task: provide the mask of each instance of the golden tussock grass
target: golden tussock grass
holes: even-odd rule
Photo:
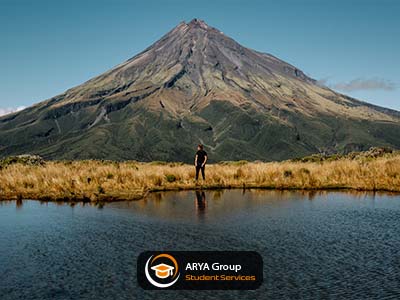
[[[400,192],[400,154],[393,154],[382,157],[361,159],[351,159],[345,158],[334,161],[316,162],[285,162],[255,163],[237,162],[206,165],[206,181],[199,179],[198,184],[194,180],[195,173],[194,166],[177,163],[154,163],[87,161],[50,161],[41,166],[24,165],[17,163],[9,165],[0,170],[0,199],[9,199],[69,200],[74,201],[104,201],[140,199],[149,192],[163,190],[233,188],[303,189],[307,190],[336,189],[348,189],[372,191],[385,191]]]

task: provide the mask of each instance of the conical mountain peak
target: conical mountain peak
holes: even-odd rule
[[[0,149],[2,155],[21,153],[36,153],[49,158],[90,158],[191,161],[193,155],[191,146],[199,142],[205,145],[213,160],[258,159],[262,160],[283,159],[322,151],[329,152],[359,150],[380,145],[400,147],[400,113],[368,104],[337,93],[319,85],[297,68],[271,55],[248,49],[198,18],[187,23],[182,22],[145,50],[111,70],[61,94],[15,114],[0,118]],[[392,133],[386,136],[382,130]]]
[[[161,39],[162,41],[167,36],[176,35],[180,35],[180,38],[188,37],[189,36],[194,37],[195,35],[200,36],[209,34],[211,32],[217,34],[222,34],[222,32],[215,28],[208,25],[205,21],[196,18],[194,19],[193,19],[189,22],[188,23],[184,21],[181,22]]]
[[[144,51],[118,67],[111,73],[113,78],[117,72],[118,77],[130,82],[134,81],[133,85],[139,84],[143,81],[151,81],[154,85],[167,87],[179,86],[182,91],[187,91],[191,93],[200,89],[202,94],[209,90],[222,89],[227,90],[238,89],[242,91],[257,89],[262,94],[265,87],[256,82],[256,77],[268,78],[271,84],[277,80],[277,76],[292,77],[298,80],[313,81],[298,69],[268,54],[262,54],[245,47],[223,34],[219,30],[208,25],[203,20],[193,19],[188,23],[182,22]]]

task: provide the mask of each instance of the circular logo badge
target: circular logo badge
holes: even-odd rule
[[[166,288],[171,286],[177,282],[180,276],[179,271],[178,263],[174,257],[168,254],[163,253],[156,256],[150,256],[146,263],[145,268],[145,274],[147,279],[150,283],[156,287],[161,288]]]

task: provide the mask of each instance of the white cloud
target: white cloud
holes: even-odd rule
[[[26,107],[24,106],[20,106],[16,108],[6,107],[8,108],[1,108],[0,106],[0,116],[1,116],[12,113],[18,111],[22,110]]]
[[[366,90],[388,90],[386,91],[394,90],[397,86],[392,82],[388,80],[380,78],[374,78],[366,79],[358,78],[347,82],[340,82],[334,85],[333,87],[339,90],[347,91]]]
[[[347,92],[357,91],[364,90],[380,90],[391,91],[396,89],[397,85],[393,82],[389,80],[382,78],[374,77],[376,78],[358,78],[347,81],[340,82],[334,83],[329,83],[329,77],[320,79],[316,82],[319,84],[334,89]]]

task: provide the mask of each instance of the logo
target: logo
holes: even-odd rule
[[[147,290],[167,289],[176,290],[254,290],[259,288],[263,282],[263,259],[257,252],[251,251],[146,251],[139,254],[137,261],[137,280],[140,287]]]
[[[145,274],[148,281],[154,286],[160,288],[167,288],[173,285],[178,281],[180,274],[178,273],[179,269],[178,264],[175,258],[168,254],[163,253],[156,256],[152,255],[147,260],[145,267]]]

